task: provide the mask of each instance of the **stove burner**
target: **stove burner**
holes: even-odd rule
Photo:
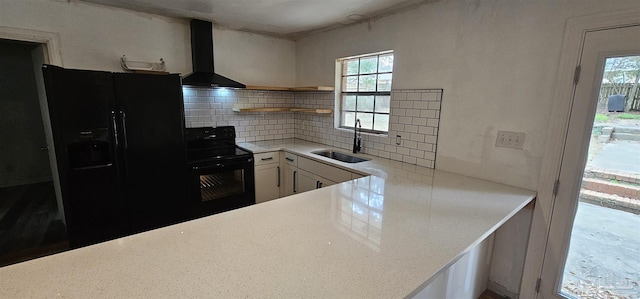
[[[187,128],[185,132],[187,143],[187,160],[190,164],[215,163],[219,163],[223,160],[246,159],[253,156],[253,154],[236,146],[235,141],[236,135],[234,126],[224,126],[222,127],[211,127]]]

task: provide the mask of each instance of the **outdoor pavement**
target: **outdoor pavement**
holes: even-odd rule
[[[613,140],[605,144],[600,152],[589,162],[588,166],[595,168],[611,170],[616,170],[620,172],[640,174],[640,142],[623,140]]]
[[[589,291],[608,291],[620,297],[609,296],[605,298],[640,298],[640,240],[640,215],[602,207],[580,201],[571,238],[570,253],[567,259],[563,284],[573,288]],[[600,297],[580,296],[580,298],[598,298]],[[581,285],[579,281],[591,283]]]
[[[584,202],[579,202],[572,232],[569,252],[566,263],[563,283],[564,291],[569,290],[580,298],[640,298],[640,215],[599,206]],[[640,174],[640,142],[623,140],[609,140],[588,164],[588,167],[617,172]]]

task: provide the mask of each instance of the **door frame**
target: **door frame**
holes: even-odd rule
[[[521,285],[520,298],[536,298],[538,294],[536,290],[542,273],[542,266],[549,236],[550,224],[556,197],[554,193],[554,187],[560,175],[560,168],[563,156],[571,112],[575,87],[574,79],[582,54],[585,37],[588,32],[636,25],[640,25],[640,5],[623,10],[569,18],[566,24],[556,80],[557,84],[555,88],[550,124],[547,133],[545,152],[542,163],[537,191],[537,197],[531,224],[531,228]],[[570,184],[573,182],[559,182],[563,184]]]
[[[45,63],[63,67],[59,43],[60,38],[57,33],[41,31],[19,28],[0,26],[0,39],[29,42],[41,44],[32,53],[36,51],[40,52]],[[58,170],[53,141],[53,136],[47,101],[45,91],[44,83],[41,72],[36,72],[36,82],[45,135],[49,154],[50,166],[52,173],[54,187],[58,210],[62,220],[66,225],[66,220],[64,213]],[[35,66],[35,58],[34,60],[34,68],[41,69]]]
[[[45,53],[46,53],[47,63],[53,65],[62,66],[62,57],[60,52],[59,37],[57,33],[18,28],[0,26],[0,39],[14,40],[38,43],[46,46]]]

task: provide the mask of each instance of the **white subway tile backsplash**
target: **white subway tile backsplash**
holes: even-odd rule
[[[390,154],[389,158],[393,160],[402,161],[402,155],[400,154],[394,153],[390,153]]]
[[[429,118],[433,118],[435,119],[437,115],[437,110],[420,110],[420,117],[427,119]]]
[[[413,157],[419,158],[423,158],[425,154],[424,151],[420,150],[412,150],[414,149],[410,150],[410,155]]]
[[[406,163],[415,164],[417,163],[417,158],[408,156],[403,156],[402,161]]]
[[[408,109],[405,115],[411,117],[420,117],[420,110],[414,109]]]
[[[412,123],[413,125],[422,126],[426,126],[427,124],[427,119],[425,118],[421,118],[417,117],[412,119]]]
[[[409,140],[404,140],[403,145],[405,147],[412,149],[418,149],[418,143],[417,141]]]
[[[422,100],[420,101],[414,101],[413,104],[413,108],[416,109],[428,109],[428,102]]]
[[[407,92],[406,95],[406,100],[409,101],[420,101],[421,99],[421,93],[417,92]],[[402,107],[402,102],[401,105]]]
[[[440,101],[441,99],[442,93],[441,91],[439,92],[429,92],[421,93],[421,99],[424,101]]]
[[[401,101],[400,104],[400,108],[411,109],[413,108],[413,102],[409,100],[405,101]]]
[[[363,136],[363,152],[369,154],[377,156],[433,168],[435,157],[439,111],[442,93],[442,89],[432,89],[430,90],[398,90],[391,93],[391,106],[390,123],[388,136],[382,137],[365,134]],[[297,114],[295,118],[296,123],[295,134],[296,138],[317,142],[349,150],[351,149],[353,140],[353,132],[335,129],[333,125],[333,116],[324,116]],[[317,92],[296,94],[296,106],[311,108],[322,108],[333,109],[334,94]],[[401,145],[396,145],[396,135],[401,135]]]
[[[399,119],[400,124],[403,124],[408,125],[412,124],[412,119],[411,117],[401,116]]]
[[[392,106],[394,116],[397,117],[402,116],[406,116],[406,113],[407,109],[399,108],[393,109],[393,107]]]
[[[247,142],[287,138],[298,138],[348,150],[352,149],[353,131],[334,128],[334,114],[326,115],[284,112],[268,113],[237,113],[232,111],[233,106],[248,107],[294,107],[334,109],[334,92],[306,92],[300,93],[267,91],[215,89],[193,88],[185,87],[183,90],[186,127],[234,125],[236,129],[239,142]],[[363,134],[363,152],[375,156],[432,168],[435,164],[435,154],[442,94],[441,88],[427,90],[395,90],[391,92],[391,110],[388,136],[380,136]],[[401,135],[401,145],[396,145],[396,135]]]

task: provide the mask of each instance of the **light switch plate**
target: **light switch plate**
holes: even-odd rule
[[[525,139],[525,134],[526,133],[522,132],[498,131],[495,147],[502,147],[515,149],[522,150]]]

